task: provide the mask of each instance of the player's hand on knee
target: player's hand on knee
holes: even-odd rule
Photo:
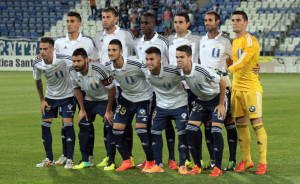
[[[220,104],[215,108],[214,113],[218,112],[217,113],[218,118],[222,117],[222,120],[226,119],[225,118],[226,113],[225,108],[225,106],[221,104]]]
[[[112,111],[106,111],[105,115],[104,116],[104,121],[107,121],[111,124],[109,125],[113,125],[113,119],[114,115]]]
[[[252,68],[252,70],[254,74],[258,75],[260,70],[260,65],[258,63],[256,66]]]
[[[85,118],[86,121],[88,121],[88,119],[87,114],[85,110],[81,109],[79,112],[78,117],[78,123],[83,119],[81,118]]]
[[[41,111],[42,115],[45,115],[45,108],[48,112],[50,110],[51,106],[49,106],[46,100],[42,100],[41,103]]]

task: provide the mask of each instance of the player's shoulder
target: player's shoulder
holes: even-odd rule
[[[169,43],[168,39],[167,39],[164,37],[160,35],[159,34],[157,38],[163,42],[168,46],[166,47],[169,47]]]
[[[221,36],[221,37],[225,39],[225,40],[230,42],[231,45],[233,41],[227,34],[222,33]]]
[[[88,36],[84,34],[82,34],[82,38],[85,40],[91,42],[95,47],[95,43],[92,37]]]
[[[177,66],[169,65],[164,65],[163,67],[163,71],[168,73],[177,74],[175,75],[180,75],[179,71]]]
[[[112,61],[109,61],[105,62],[105,67],[112,65],[114,63]]]
[[[135,39],[135,37],[131,30],[126,28],[120,28],[119,32],[120,30],[121,34],[123,32],[125,34],[130,35],[130,39],[131,37],[134,41]]]
[[[71,74],[75,72],[76,73],[75,67],[74,66],[70,66],[72,67],[69,67],[69,73],[71,73]]]
[[[133,58],[127,58],[127,65],[136,67],[141,68],[147,68],[146,64],[143,63],[138,60],[139,59]]]
[[[195,71],[204,75],[208,77],[209,78],[213,78],[212,73],[210,69],[200,64],[195,64]]]
[[[175,34],[174,32],[173,34],[169,35],[168,40],[170,44],[174,39],[175,35]]]
[[[35,58],[33,62],[33,67],[37,67],[38,66],[41,64],[42,64],[43,59],[41,58]]]
[[[97,31],[95,35],[95,39],[100,38],[103,36],[104,30],[99,30],[101,31]]]
[[[96,73],[98,73],[104,77],[105,79],[107,76],[107,75],[105,71],[106,71],[105,67],[100,63],[96,62],[90,62],[91,70]]]
[[[62,35],[63,36],[59,36],[55,38],[55,42],[60,41],[64,41],[66,38],[66,36]]]
[[[72,62],[72,57],[68,55],[60,54],[56,54],[56,59],[67,60],[71,60]]]
[[[200,35],[192,32],[189,37],[193,39],[192,40],[196,39],[199,40],[202,38]]]
[[[245,43],[246,46],[250,47],[254,46],[258,46],[258,42],[256,38],[250,34],[248,33],[244,35]]]

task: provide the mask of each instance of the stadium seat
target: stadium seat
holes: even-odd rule
[[[281,56],[281,52],[279,51],[275,51],[274,56]]]

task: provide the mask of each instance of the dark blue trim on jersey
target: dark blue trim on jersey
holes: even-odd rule
[[[203,68],[198,66],[195,66],[195,70],[203,74],[208,78],[212,80],[213,79],[214,79],[213,75],[212,77],[209,72]]]
[[[42,59],[40,58],[36,58],[33,62],[33,68],[34,66],[34,65],[42,61]]]
[[[158,38],[159,39],[160,39],[165,42],[168,48],[169,48],[169,41],[165,38],[163,36],[159,35]]]
[[[69,68],[69,72],[70,72],[74,70],[76,69],[74,68],[76,67],[72,66]]]
[[[128,59],[127,62],[127,64],[133,65],[138,67],[141,68],[143,67],[142,63],[131,60]]]
[[[87,36],[82,33],[82,37],[89,38],[92,42],[94,47],[96,47],[96,45],[93,39],[89,36]]]
[[[56,58],[59,59],[67,59],[72,61],[72,57],[67,55],[56,54]]]
[[[221,34],[221,36],[229,40],[232,45],[233,40],[228,36],[224,34]]]
[[[163,67],[163,71],[166,72],[173,73],[180,76],[181,75],[178,71],[177,69],[167,67]]]
[[[108,62],[106,62],[105,65],[106,66],[110,65],[114,62],[110,61]]]
[[[99,66],[92,65],[92,70],[96,71],[105,79],[109,78],[108,77],[105,72],[104,72],[102,68],[98,67]]]

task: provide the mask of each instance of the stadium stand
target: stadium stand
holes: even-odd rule
[[[232,39],[235,35],[231,26],[230,16],[233,11],[238,10],[243,10],[248,14],[249,20],[248,32],[255,36],[259,37],[258,31],[261,30],[263,37],[259,41],[264,55],[284,55],[299,56],[300,46],[300,24],[299,20],[300,4],[300,0],[266,0],[262,1],[250,0],[246,1],[234,0],[211,0],[201,1],[197,0],[198,8],[196,12],[192,15],[193,21],[189,29],[196,34],[205,35],[204,17],[206,12],[215,8],[218,3],[221,17],[221,24],[220,31],[227,33]],[[105,0],[96,0],[97,14],[92,14],[88,0],[29,0],[2,0],[0,3],[0,36],[11,38],[26,38],[36,40],[43,36],[57,37],[67,33],[66,24],[67,12],[72,11],[78,11],[82,16],[82,24],[81,31],[88,36],[94,37],[96,32],[103,29],[101,21],[101,11],[105,6]],[[165,0],[159,0],[159,7],[157,13],[157,25],[154,29],[160,33],[164,33],[164,26],[161,20],[165,2]],[[110,5],[114,7],[120,7],[120,0],[111,0]],[[183,0],[183,5],[188,6],[190,0]],[[128,12],[130,18],[131,7]]]

